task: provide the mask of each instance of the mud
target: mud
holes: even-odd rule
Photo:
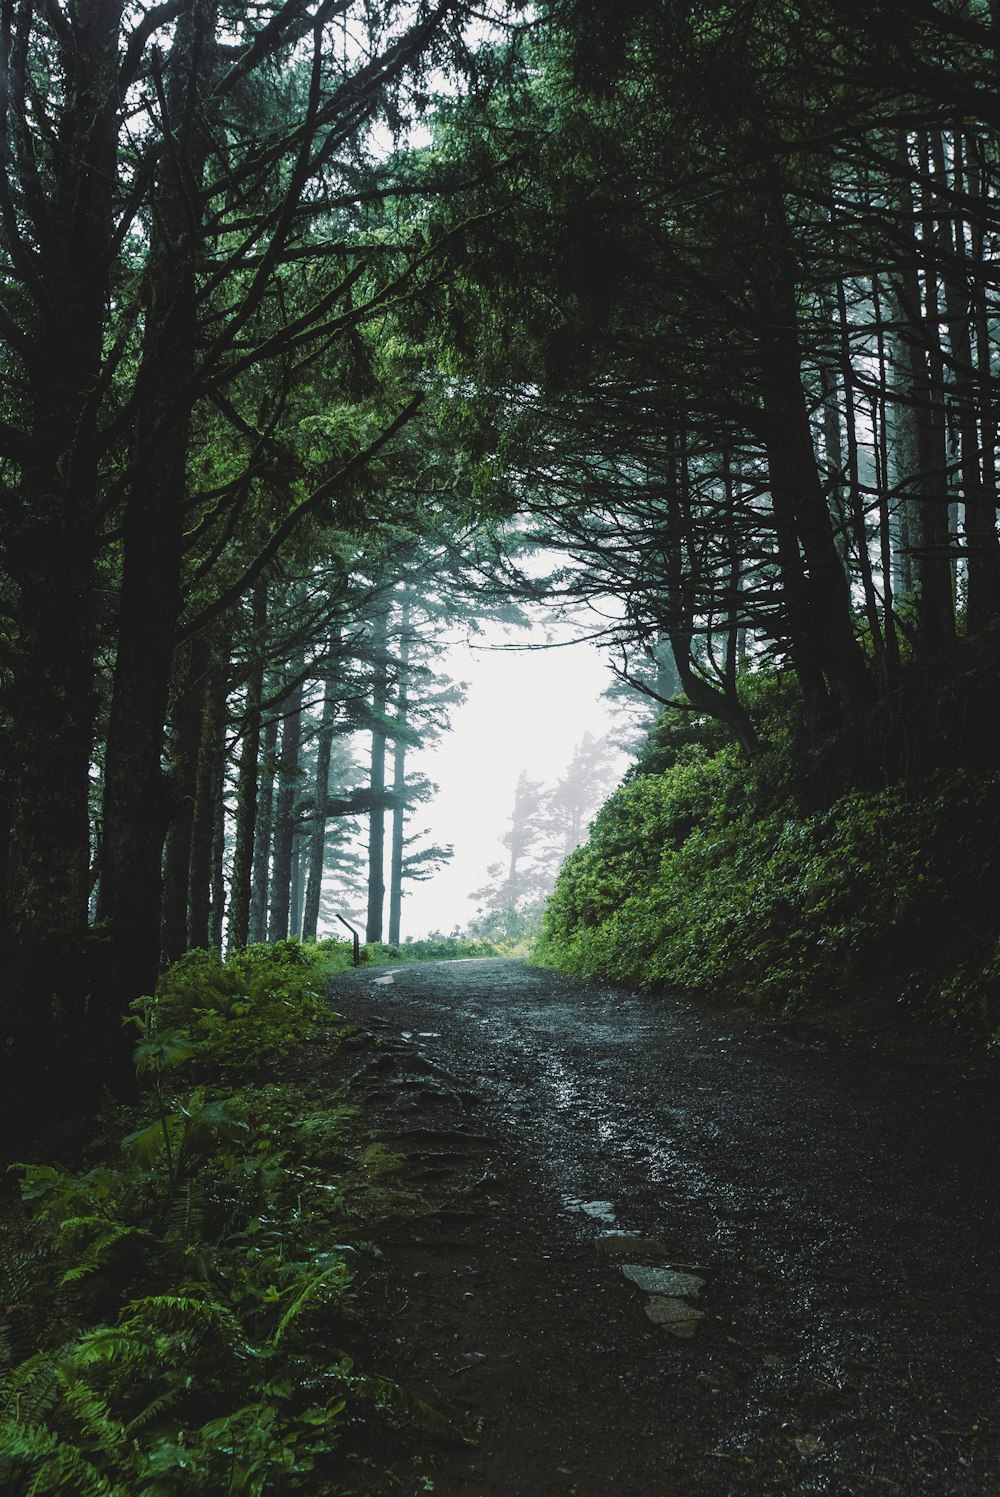
[[[433,1191],[435,1206],[397,1237],[366,1290],[387,1327],[378,1353],[386,1369],[478,1436],[474,1444],[439,1443],[395,1473],[387,1490],[459,1497],[716,1497],[794,1493],[928,1497],[1000,1493],[1000,1199],[997,1188],[1000,1106],[994,1085],[879,1056],[807,1028],[757,1024],[567,979],[512,961],[469,961],[353,971],[334,980],[333,1003],[377,1035],[379,1048],[360,1059],[352,1089],[376,1110],[386,1135]]]

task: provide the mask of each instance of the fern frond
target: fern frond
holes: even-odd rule
[[[103,1216],[90,1215],[70,1218],[61,1223],[57,1236],[58,1247],[62,1255],[83,1253],[81,1260],[65,1270],[60,1280],[60,1288],[98,1272],[104,1266],[110,1250],[126,1238],[137,1237],[152,1241],[152,1234],[142,1229],[111,1220]]]
[[[182,1391],[178,1388],[170,1388],[157,1395],[137,1414],[124,1426],[125,1435],[129,1440],[133,1440],[152,1425],[160,1416],[178,1402]]]
[[[60,1389],[57,1370],[58,1353],[38,1352],[11,1370],[0,1387],[0,1419],[11,1418],[31,1424],[41,1423],[58,1403]]]
[[[197,1342],[207,1334],[213,1334],[226,1345],[242,1344],[244,1338],[240,1322],[228,1307],[209,1295],[162,1294],[135,1299],[124,1306],[122,1329],[147,1335],[155,1329],[174,1336],[189,1336]]]
[[[415,1423],[430,1433],[467,1444],[473,1443],[449,1418],[428,1402],[388,1378],[376,1375],[362,1375],[351,1379],[351,1388],[355,1396],[373,1404],[378,1408],[406,1421]]]
[[[206,1193],[203,1185],[198,1180],[187,1180],[182,1184],[169,1208],[163,1230],[164,1245],[175,1243],[185,1248],[201,1242],[204,1236],[204,1221],[206,1206]]]
[[[25,1244],[10,1227],[0,1227],[0,1302],[16,1309],[16,1316],[10,1313],[5,1330],[11,1346],[10,1360],[26,1354],[39,1343],[45,1323],[43,1307],[49,1297],[50,1271],[49,1255]]]
[[[122,1374],[149,1355],[151,1349],[148,1337],[138,1335],[130,1326],[114,1326],[99,1326],[80,1337],[73,1349],[73,1366],[75,1370],[81,1372],[92,1366],[110,1362],[117,1363]]]
[[[10,1475],[21,1477],[20,1489],[26,1497],[54,1497],[62,1492],[72,1497],[130,1497],[126,1488],[110,1482],[77,1447],[64,1441],[55,1433],[43,1427],[16,1420],[0,1421],[0,1448],[3,1452],[5,1466]]]
[[[272,1337],[272,1345],[277,1346],[283,1338],[288,1329],[299,1316],[305,1307],[321,1293],[341,1292],[349,1286],[352,1276],[347,1264],[341,1261],[313,1277],[296,1296],[280,1321]]]
[[[65,1412],[78,1426],[90,1450],[99,1452],[109,1462],[122,1460],[127,1451],[127,1441],[124,1427],[113,1415],[107,1401],[84,1381],[75,1367],[70,1365],[59,1369],[59,1379],[62,1389],[62,1401]]]

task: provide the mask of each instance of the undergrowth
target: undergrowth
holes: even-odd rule
[[[792,717],[782,683],[760,677],[750,687],[768,746],[752,761],[724,741],[719,726],[690,719],[678,725],[665,714],[642,763],[599,813],[588,842],[569,857],[545,914],[539,959],[569,972],[766,1007],[791,1015],[842,1002],[892,1006],[906,1022],[993,1044],[1000,1029],[1000,855],[994,831],[1000,816],[1000,782],[994,772],[942,764],[902,783],[836,794],[820,809],[810,809],[796,792]]]
[[[80,1169],[45,1164],[19,1165],[24,1216],[0,1233],[0,1297],[8,1308],[0,1340],[0,1491],[19,1497],[66,1493],[124,1497],[354,1491],[345,1453],[358,1445],[357,1431],[413,1419],[442,1427],[440,1416],[398,1386],[356,1365],[353,1282],[379,1222],[402,1198],[394,1158],[364,1139],[352,1108],[283,1064],[314,1040],[333,1052],[350,1031],[323,1000],[324,974],[351,960],[332,943],[312,951],[286,941],[221,960],[208,952],[191,953],[168,972],[155,998],[135,1004],[136,1059],[145,1101],[133,1114],[117,1115]]]
[[[396,962],[454,960],[520,955],[527,951],[526,942],[502,941],[470,938],[465,936],[434,934],[426,938],[405,941],[398,945],[376,944],[362,948],[362,961]]]

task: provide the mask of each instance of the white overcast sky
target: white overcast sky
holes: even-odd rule
[[[408,756],[408,772],[420,772],[440,788],[434,798],[414,808],[406,834],[430,830],[421,843],[452,844],[455,856],[425,881],[406,883],[401,922],[402,939],[466,928],[477,908],[468,895],[488,883],[488,866],[506,859],[500,839],[509,824],[516,782],[522,772],[551,786],[564,774],[585,732],[617,742],[627,730],[622,714],[613,710],[602,695],[613,679],[604,653],[590,642],[555,643],[549,648],[518,649],[511,646],[575,639],[582,629],[552,612],[544,614],[530,631],[502,629],[500,625],[485,625],[475,645],[455,642],[435,663],[440,674],[467,685],[465,703],[450,709],[451,728],[432,746]],[[340,901],[345,912],[364,928],[364,892],[360,885]],[[363,854],[368,846],[366,818],[356,819],[356,848]],[[623,773],[631,760],[622,753],[618,773]],[[341,935],[339,929],[323,929],[320,934]]]
[[[429,825],[434,841],[454,844],[455,857],[425,883],[409,883],[403,906],[402,935],[418,939],[436,929],[448,934],[455,926],[464,927],[476,910],[467,895],[487,882],[487,867],[506,856],[498,840],[508,824],[516,782],[522,771],[550,785],[564,773],[584,732],[615,738],[621,727],[601,695],[612,680],[604,654],[591,644],[578,643],[533,650],[455,646],[441,665],[446,674],[469,685],[466,702],[452,711],[452,727],[432,749],[414,757],[414,764],[441,788],[435,799],[414,810],[411,831]],[[545,638],[541,626],[531,634],[496,630],[484,636],[490,645]],[[629,761],[622,756],[622,773]]]

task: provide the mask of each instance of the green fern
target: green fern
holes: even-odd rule
[[[434,1435],[467,1444],[473,1443],[470,1437],[460,1430],[454,1422],[428,1402],[391,1379],[376,1375],[360,1375],[351,1379],[351,1388],[355,1396],[394,1416],[403,1423],[412,1422]]]
[[[20,1167],[32,1237],[0,1234],[0,1299],[19,1310],[0,1336],[0,1492],[11,1497],[167,1497],[282,1492],[282,1497],[341,1489],[345,1460],[340,1441],[368,1421],[391,1420],[453,1437],[458,1433],[437,1411],[387,1379],[361,1376],[329,1343],[329,1311],[342,1309],[353,1279],[352,1260],[390,1196],[398,1197],[394,1158],[360,1141],[356,1112],[315,1085],[272,1080],[233,1095],[232,1077],[291,1050],[304,1035],[331,1027],[314,966],[298,947],[260,948],[224,968],[215,957],[197,956],[168,978],[160,998],[143,1006],[141,1061],[151,1093],[144,1108],[116,1118],[121,1135],[97,1166],[79,1174],[51,1164]]]
[[[188,1180],[183,1183],[170,1203],[163,1231],[163,1240],[171,1244],[178,1243],[185,1247],[201,1242],[204,1232],[207,1200],[204,1186],[200,1181]]]
[[[74,1347],[70,1343],[55,1356],[40,1353],[27,1361],[8,1379],[4,1389],[4,1408],[0,1416],[0,1472],[4,1492],[24,1491],[26,1497],[46,1497],[61,1492],[108,1497],[115,1493],[126,1497],[126,1489],[107,1479],[102,1468],[119,1466],[127,1451],[127,1433],[114,1418],[106,1401],[83,1382],[74,1361]],[[52,1428],[55,1411],[67,1418],[70,1427]]]
[[[61,1222],[55,1242],[61,1255],[75,1259],[64,1272],[59,1282],[61,1287],[77,1282],[105,1268],[112,1249],[129,1238],[152,1242],[152,1234],[140,1228],[100,1216],[88,1215],[71,1217]]]
[[[181,1398],[182,1390],[177,1387],[171,1387],[154,1396],[144,1407],[125,1424],[124,1431],[127,1438],[133,1442],[160,1420],[162,1416],[175,1407]]]
[[[159,1331],[182,1341],[186,1338],[195,1344],[210,1335],[225,1346],[242,1346],[244,1339],[241,1323],[228,1306],[206,1293],[202,1296],[187,1294],[164,1294],[144,1297],[131,1301],[124,1307],[122,1328],[133,1334],[144,1335]]]
[[[53,1497],[59,1493],[71,1494],[75,1497],[129,1497],[124,1488],[110,1483],[80,1450],[43,1426],[4,1420],[0,1425],[0,1449],[4,1453],[0,1470],[5,1480],[4,1492],[23,1493],[25,1497]]]
[[[131,1327],[118,1325],[96,1327],[80,1337],[74,1349],[74,1365],[81,1371],[104,1364],[115,1363],[121,1375],[130,1376],[136,1367],[150,1358],[152,1348],[148,1339]]]
[[[351,1276],[346,1264],[341,1261],[311,1278],[297,1294],[288,1309],[282,1317],[271,1339],[271,1344],[276,1347],[310,1302],[322,1295],[342,1294],[349,1283]]]
[[[0,1371],[38,1345],[49,1318],[46,1312],[50,1291],[51,1266],[49,1253],[28,1244],[10,1228],[0,1228],[0,1300],[7,1308],[4,1322],[0,1328]]]
[[[82,1378],[81,1371],[71,1360],[58,1371],[62,1394],[62,1411],[67,1420],[77,1428],[85,1449],[100,1451],[104,1464],[114,1467],[127,1457],[127,1438],[124,1426],[114,1417],[107,1399],[90,1387]]]
[[[58,1369],[60,1352],[42,1352],[36,1353],[11,1370],[0,1387],[0,1420],[12,1420],[32,1425],[42,1423],[58,1404],[60,1392]]]

